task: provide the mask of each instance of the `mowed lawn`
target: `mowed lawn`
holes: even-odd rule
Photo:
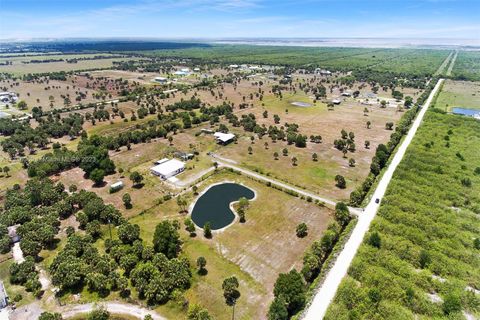
[[[182,223],[181,235],[184,241],[182,251],[190,260],[192,265],[196,265],[196,259],[203,255],[207,261],[208,274],[204,276],[195,275],[193,285],[185,294],[190,303],[199,303],[205,306],[216,319],[231,319],[231,309],[225,305],[221,287],[224,278],[234,275],[240,280],[240,291],[242,295],[236,307],[236,319],[260,319],[264,318],[272,296],[273,285],[279,273],[288,271],[294,267],[301,269],[303,253],[313,241],[319,239],[329,222],[333,220],[330,210],[271,188],[238,174],[222,171],[199,184],[199,192],[213,183],[227,181],[240,183],[256,191],[258,197],[251,202],[246,212],[246,223],[236,222],[221,233],[214,233],[212,240],[205,239],[200,229],[196,237],[191,238],[183,228],[184,213],[179,213],[180,209],[174,200],[168,201],[149,210],[143,214],[128,220],[140,225],[142,239],[148,243],[152,241],[155,227],[163,219],[175,219]],[[184,312],[174,301],[158,308],[159,312],[171,318],[182,318]],[[309,235],[302,239],[296,237],[295,228],[300,222],[305,222],[309,228]],[[196,198],[190,191],[181,196],[190,203]]]
[[[448,112],[451,112],[453,107],[459,107],[469,109],[480,109],[480,82],[461,81],[445,80],[443,88],[438,97],[436,103],[435,107],[436,107]]]

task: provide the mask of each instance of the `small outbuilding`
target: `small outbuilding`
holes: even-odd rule
[[[235,135],[231,133],[227,133],[217,132],[213,134],[219,144],[225,145],[230,143],[230,142],[234,141],[235,137]]]
[[[154,81],[161,84],[166,84],[168,83],[168,79],[164,77],[156,77],[155,76]]]
[[[334,99],[333,101],[332,99],[332,103],[336,105],[339,105],[341,102],[342,101],[338,99]]]
[[[110,193],[112,193],[120,190],[124,187],[124,183],[121,181],[117,181],[119,182],[116,182],[112,184],[111,184],[109,189]]]
[[[156,165],[150,169],[153,174],[162,178],[163,179],[167,179],[176,175],[184,171],[185,169],[185,163],[179,160],[175,159],[169,159],[165,158],[154,163],[156,164]]]

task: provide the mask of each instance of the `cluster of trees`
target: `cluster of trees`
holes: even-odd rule
[[[9,119],[0,119],[0,133],[8,137],[1,142],[2,150],[8,153],[13,160],[16,156],[25,156],[25,148],[27,148],[30,154],[35,153],[36,149],[44,149],[49,143],[49,138],[59,138],[68,135],[72,138],[79,136],[82,129],[82,125],[84,121],[83,116],[77,114],[73,115],[72,114],[67,117],[62,118],[58,115],[55,119],[51,114],[46,118],[38,118],[39,124],[36,128],[32,128],[29,124],[28,120],[24,121],[16,121]]]
[[[26,165],[30,177],[43,177],[58,173],[67,169],[78,166],[85,172],[85,175],[97,184],[101,183],[105,175],[111,174],[115,172],[115,166],[112,160],[109,158],[108,151],[104,144],[106,139],[95,135],[89,138],[84,135],[78,145],[76,153],[65,148],[54,148],[53,153],[48,153],[38,160],[30,162]]]
[[[335,221],[330,224],[320,240],[314,242],[306,252],[303,259],[303,267],[300,273],[293,269],[288,273],[279,275],[274,287],[274,299],[269,309],[268,316],[269,320],[285,320],[289,319],[300,311],[305,306],[307,294],[307,289],[319,275],[323,264],[330,254],[338,241],[341,234],[351,219],[348,207],[345,203],[340,202],[336,205],[335,212]],[[297,228],[297,233],[303,229],[306,232],[305,226],[301,224]]]
[[[87,231],[87,236],[82,236],[75,233],[70,234],[67,240],[67,244],[54,260],[50,267],[53,283],[65,290],[73,290],[86,286],[91,291],[106,297],[111,291],[118,291],[122,297],[128,297],[131,293],[130,283],[136,290],[140,298],[145,299],[151,304],[165,303],[173,296],[189,287],[191,282],[191,275],[190,264],[185,257],[178,258],[181,243],[178,232],[179,224],[163,220],[156,228],[152,245],[145,245],[141,238],[139,226],[120,220],[118,228],[118,239],[105,239],[106,253],[101,255],[93,245],[95,237]]]

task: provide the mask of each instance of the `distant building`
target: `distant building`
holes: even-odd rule
[[[347,97],[350,97],[351,95],[351,93],[349,92],[344,92],[340,95]]]
[[[194,154],[192,153],[187,153],[179,151],[175,151],[177,152],[174,152],[174,156],[184,161],[186,161],[190,160],[194,158]]]
[[[5,103],[16,103],[18,99],[17,95],[15,93],[11,92],[0,92],[0,102]]]
[[[185,169],[185,163],[176,159],[169,159],[165,158],[154,163],[156,164],[156,165],[150,169],[153,174],[162,178],[163,179],[167,179],[176,175],[184,171]]]
[[[341,102],[342,101],[338,99],[334,99],[333,101],[332,99],[332,103],[336,105],[339,105]]]
[[[200,71],[200,68],[197,67],[193,69],[193,71],[198,72]]]
[[[316,68],[314,72],[315,74],[326,75],[324,76],[329,76],[333,73],[330,71],[318,68]]]
[[[154,80],[155,82],[163,84],[167,84],[168,83],[168,79],[164,77],[155,77]]]
[[[235,69],[239,68],[239,65],[235,64],[232,64],[228,66],[230,69]]]
[[[216,137],[217,143],[225,145],[235,140],[235,135],[230,133],[227,133],[217,132],[215,133],[214,134],[215,139]]]

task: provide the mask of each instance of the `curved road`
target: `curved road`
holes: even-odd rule
[[[159,315],[154,311],[136,305],[117,302],[106,302],[97,304],[91,303],[75,305],[71,305],[63,307],[59,310],[64,318],[69,318],[73,317],[78,314],[87,313],[99,306],[105,307],[110,313],[127,315],[135,317],[139,319],[143,319],[147,315],[151,315],[154,320],[165,320],[167,319]]]
[[[402,159],[417,130],[420,125],[427,110],[444,79],[440,79],[435,86],[411,127],[406,137],[399,148],[381,179],[372,197],[364,212],[359,216],[357,224],[350,237],[331,269],[327,274],[325,280],[314,297],[310,305],[304,314],[303,320],[318,320],[323,318],[327,310],[329,305],[333,299],[342,280],[347,273],[349,267],[368,229],[378,210],[380,203],[375,203],[375,199],[382,199],[395,170]]]

